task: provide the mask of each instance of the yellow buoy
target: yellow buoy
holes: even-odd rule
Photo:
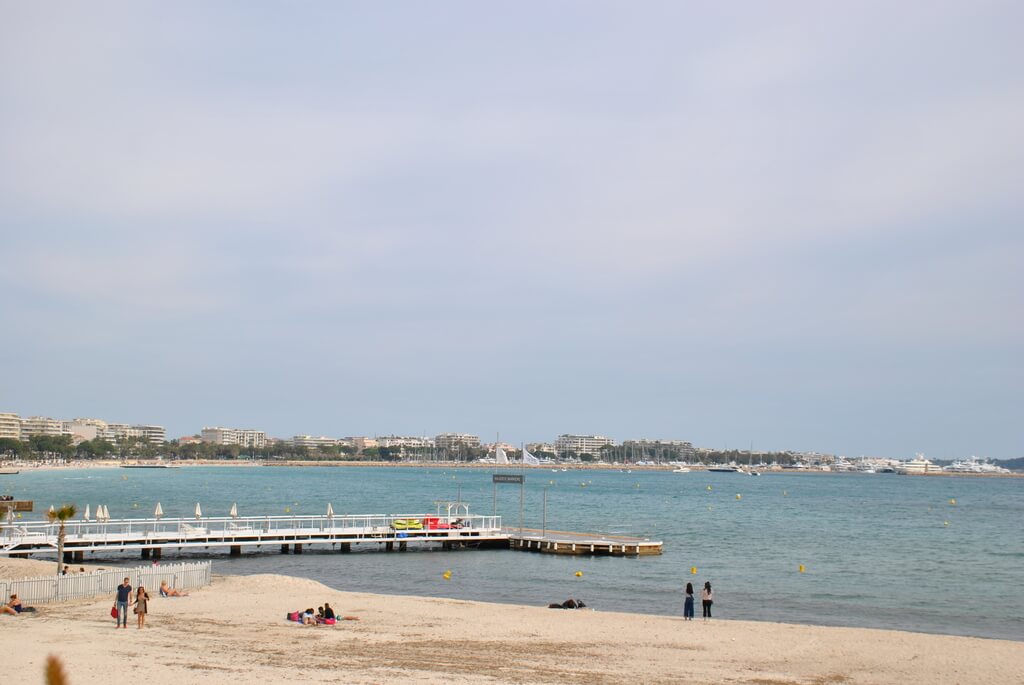
[[[804,573],[805,571],[805,566],[802,564],[800,564],[798,568],[798,570],[800,573]]]
[[[137,508],[139,507],[138,503],[133,503],[132,508]]]
[[[712,489],[712,486],[710,485],[708,485],[706,489],[709,491],[713,490]]]
[[[788,496],[788,491],[784,490],[783,493],[783,497]]]
[[[284,513],[291,513],[291,508],[289,507],[285,507],[284,511],[286,512]]]
[[[952,498],[949,500],[949,504],[954,506],[958,503],[957,502],[955,498]]]
[[[949,521],[944,521],[944,526],[949,526]]]
[[[450,579],[452,575],[452,571],[450,570],[445,570],[442,574],[442,576],[446,581]]]
[[[713,507],[710,505],[707,507],[708,511],[712,511]]]
[[[690,568],[690,571],[691,575],[696,575],[698,571],[698,570],[696,566],[694,566]]]
[[[740,494],[736,494],[735,498],[738,500],[742,499],[742,495]]]
[[[583,572],[581,571],[576,571],[575,574],[576,577],[581,577],[583,576]]]
[[[122,480],[128,480],[128,477],[126,475],[122,475]]]

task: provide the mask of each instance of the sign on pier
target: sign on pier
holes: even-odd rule
[[[525,479],[524,475],[514,474],[492,474],[492,483],[502,483],[523,484]]]

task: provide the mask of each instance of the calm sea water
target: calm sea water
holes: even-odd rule
[[[683,584],[711,581],[716,591],[715,614],[723,618],[885,628],[1024,640],[1024,480],[831,474],[766,474],[759,478],[730,474],[647,472],[559,472],[527,470],[525,526],[541,527],[543,490],[548,491],[548,528],[648,536],[666,543],[663,556],[633,559],[568,557],[498,550],[427,551],[351,554],[309,551],[301,556],[249,551],[241,558],[216,555],[215,572],[236,574],[279,573],[306,576],[343,590],[451,597],[539,605],[577,596],[596,609],[681,615]],[[336,513],[431,513],[434,500],[462,498],[472,504],[472,513],[492,513],[491,471],[405,468],[270,468],[195,467],[172,470],[95,469],[39,472],[0,477],[0,493],[35,499],[38,519],[51,503],[106,504],[113,518],[146,516],[160,500],[166,516],[192,516],[197,500],[206,515],[226,515],[233,501],[242,515],[322,514],[330,501]],[[519,524],[519,486],[499,485],[497,508],[507,524]]]

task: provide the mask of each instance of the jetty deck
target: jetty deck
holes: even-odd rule
[[[123,519],[104,521],[73,521],[66,523],[64,550],[66,561],[81,561],[85,552],[115,552],[140,551],[143,558],[159,558],[164,550],[228,548],[232,555],[240,555],[243,549],[279,545],[282,553],[300,553],[310,545],[325,545],[344,552],[351,551],[352,545],[363,544],[381,545],[385,550],[406,549],[409,544],[435,544],[447,549],[491,543],[498,546],[507,545],[507,537],[502,531],[500,516],[476,516],[444,517],[417,515],[378,515],[224,517]],[[56,552],[59,525],[47,522],[6,524],[0,531],[0,555],[24,555],[39,552]]]
[[[607,556],[636,556],[659,555],[663,552],[663,542],[643,538],[622,536],[522,528],[507,528],[503,530],[508,534],[510,549],[553,554]]]
[[[299,553],[312,546],[350,553],[356,545],[387,551],[408,549],[410,545],[436,547],[445,550],[467,548],[499,548],[571,555],[638,556],[662,554],[662,543],[643,538],[549,530],[503,527],[501,516],[469,515],[467,506],[463,515],[308,515],[125,519],[97,521],[87,520],[68,521],[65,525],[64,560],[69,563],[82,562],[86,553],[139,552],[142,558],[161,558],[164,552],[227,549],[232,556],[242,555],[243,550],[280,549],[281,553]],[[0,526],[0,556],[25,556],[37,553],[57,553],[59,524],[47,522],[10,522]]]

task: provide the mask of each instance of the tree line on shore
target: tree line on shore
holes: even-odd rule
[[[25,441],[0,437],[0,457],[27,460],[72,459],[152,459],[159,458],[181,460],[233,460],[240,459],[263,460],[350,461],[475,461],[488,455],[487,448],[461,446],[452,450],[436,450],[431,447],[412,448],[394,447],[370,447],[360,450],[348,445],[309,447],[292,445],[286,442],[275,442],[263,448],[256,448],[200,442],[181,443],[176,440],[153,444],[141,438],[125,438],[113,442],[97,438],[74,444],[71,435],[54,436],[32,436]],[[672,461],[698,461],[709,464],[736,462],[742,464],[752,461],[750,453],[737,450],[703,452],[696,456],[690,451],[679,451],[657,448],[633,450],[627,455],[610,445],[599,454],[567,453],[560,456],[562,461],[634,463],[638,461],[665,463]],[[753,461],[783,464],[793,463],[797,459],[787,451],[754,454]],[[557,459],[555,453],[539,451],[533,454],[540,458]],[[521,459],[520,450],[511,450],[508,457],[514,461]]]

